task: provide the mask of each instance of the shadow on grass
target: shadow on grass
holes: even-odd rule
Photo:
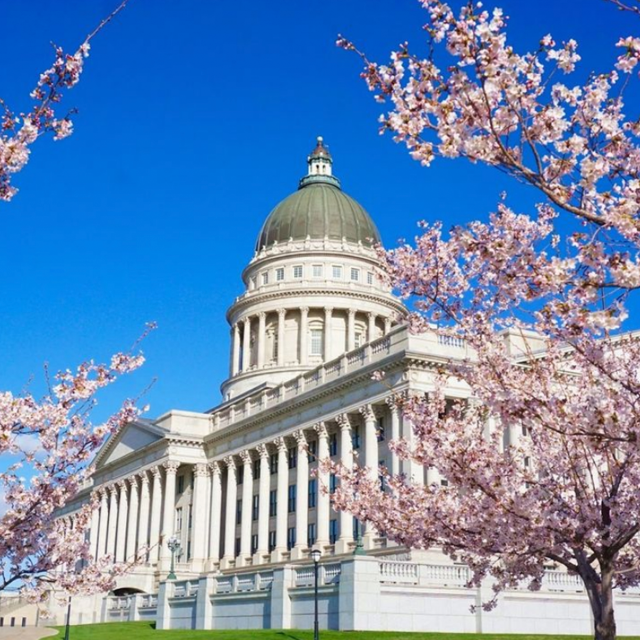
[[[288,632],[282,631],[281,631],[277,633],[278,636],[282,636],[283,637],[288,638],[291,640],[302,640],[300,636],[294,635]]]

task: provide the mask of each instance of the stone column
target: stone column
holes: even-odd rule
[[[364,418],[364,463],[369,469],[368,473],[369,477],[372,481],[377,481],[379,470],[378,452],[377,431],[376,418],[372,406],[368,404],[358,409]],[[365,523],[364,543],[366,548],[373,548],[373,539],[376,534],[374,527],[369,521]]]
[[[116,538],[118,514],[117,493],[117,488],[114,484],[109,487],[110,496],[109,505],[109,518],[107,540],[106,554],[111,556],[112,559],[115,559],[116,553]]]
[[[162,535],[160,553],[163,569],[168,569],[171,555],[170,551],[167,544],[169,539],[174,534],[175,520],[176,475],[180,463],[177,461],[170,460],[164,463],[165,471],[165,484],[162,525]]]
[[[375,336],[375,325],[376,315],[373,313],[368,313],[368,337],[367,341],[370,342],[374,340]]]
[[[280,561],[283,553],[287,551],[287,534],[288,514],[287,505],[288,479],[287,448],[283,438],[281,437],[273,441],[277,449],[278,459],[277,482],[276,535],[276,546],[272,553],[272,561]]]
[[[247,564],[251,556],[251,526],[253,487],[252,460],[249,451],[244,451],[240,453],[243,464],[242,506],[241,517],[240,556],[235,566],[243,566]]]
[[[242,372],[248,371],[251,365],[251,332],[251,321],[249,317],[244,319],[243,335],[242,356]]]
[[[325,471],[319,471],[317,476],[319,485],[317,499],[316,520],[317,538],[314,546],[322,550],[324,546],[329,545],[330,497],[328,492],[329,486],[329,473]],[[313,426],[318,435],[318,461],[321,462],[329,458],[328,434],[324,421]]]
[[[353,455],[351,429],[351,425],[347,414],[340,414],[336,419],[340,429],[340,460],[346,469],[351,469],[353,466]],[[353,540],[353,518],[352,514],[346,511],[339,511],[339,538],[336,543],[335,554],[346,553],[350,550],[350,544]]]
[[[100,505],[96,504],[92,510],[91,522],[89,531],[90,551],[93,558],[97,560],[98,554],[99,524],[100,518]],[[99,503],[99,499],[96,493],[92,495],[92,502]]]
[[[192,514],[192,569],[195,571],[202,571],[204,562],[206,558],[207,507],[207,486],[209,474],[209,470],[206,463],[199,463],[194,466],[194,480]]]
[[[240,333],[238,324],[237,323],[233,325],[232,332],[232,352],[231,375],[233,376],[237,375],[240,369]]]
[[[162,480],[161,471],[159,467],[152,468],[153,482],[151,504],[151,514],[149,534],[149,562],[153,563],[158,561],[160,557],[160,532],[162,512],[163,494]]]
[[[221,472],[219,462],[214,462],[210,464],[211,476],[211,491],[210,522],[209,527],[210,531],[209,546],[209,552],[208,554],[211,566],[219,560],[220,548],[221,518],[222,495],[221,482]]]
[[[356,309],[349,309],[348,312],[347,338],[347,351],[352,351],[355,347],[355,321]]]
[[[129,562],[135,559],[137,546],[136,546],[138,531],[139,501],[138,487],[137,478],[134,476],[128,479],[130,486],[130,499],[128,525],[125,558]]]
[[[119,492],[118,519],[116,542],[116,562],[122,562],[125,560],[125,556],[127,529],[128,505],[127,486],[125,480],[118,482]]]
[[[228,568],[235,557],[236,508],[237,496],[237,489],[236,466],[233,456],[229,456],[224,459],[227,469],[226,502],[225,521],[224,554],[222,559],[221,568]]]
[[[144,471],[140,474],[141,483],[139,516],[136,554],[139,548],[148,546],[149,539],[150,517],[150,485],[148,472]],[[146,557],[149,557],[147,552]]]
[[[277,353],[277,366],[284,366],[284,361],[285,347],[284,343],[285,339],[285,325],[286,309],[279,309],[278,311],[277,346],[278,344]]]
[[[297,487],[296,508],[296,543],[292,551],[291,560],[303,558],[304,552],[308,547],[308,491],[309,469],[307,450],[307,442],[303,430],[297,430],[293,435],[297,444],[297,459],[296,482]]]
[[[100,519],[99,528],[98,551],[98,558],[103,557],[107,552],[107,538],[109,513],[108,492],[105,488],[100,488]]]
[[[330,307],[325,307],[324,310],[325,314],[324,323],[324,360],[325,362],[331,359],[331,335],[332,313],[333,309]]]
[[[308,362],[308,317],[309,307],[301,307],[300,310],[300,363],[305,366]]]
[[[385,317],[384,320],[384,331],[385,335],[389,333],[391,329],[392,319],[389,317]]]
[[[385,401],[389,407],[390,415],[390,440],[397,441],[400,437],[400,410],[396,398],[388,396]],[[392,475],[398,475],[400,472],[400,462],[396,452],[391,452],[391,466],[390,471]]]
[[[258,315],[259,322],[258,327],[258,335],[257,346],[258,350],[257,359],[257,364],[258,368],[263,368],[265,360],[266,334],[266,313],[261,311]]]
[[[256,564],[264,562],[264,556],[269,553],[268,545],[269,523],[269,504],[270,482],[269,453],[265,444],[261,444],[256,447],[260,458],[259,500],[258,529],[258,547],[254,559],[254,564]]]
[[[424,467],[419,463],[411,458],[402,462],[404,467],[403,471],[407,478],[414,484],[420,485],[424,484]],[[402,416],[402,421],[401,419],[403,437],[408,443],[410,450],[414,449],[415,435],[411,423],[406,417]],[[433,478],[429,478],[430,482]]]

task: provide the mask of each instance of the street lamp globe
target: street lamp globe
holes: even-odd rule
[[[312,550],[311,555],[313,562],[317,564],[322,556],[322,552],[318,549],[317,548]]]

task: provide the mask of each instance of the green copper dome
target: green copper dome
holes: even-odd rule
[[[318,145],[309,157],[309,174],[301,179],[299,189],[277,205],[268,216],[259,235],[256,245],[256,251],[293,240],[320,240],[326,238],[339,241],[344,239],[348,242],[368,246],[380,241],[379,233],[373,221],[361,205],[341,190],[339,181],[331,174],[332,158],[319,137]]]

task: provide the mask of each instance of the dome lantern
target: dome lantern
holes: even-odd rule
[[[308,168],[308,174],[299,181],[299,190],[310,184],[319,183],[331,184],[339,188],[340,184],[339,180],[332,175],[332,166],[333,160],[331,155],[324,143],[322,136],[318,136],[316,146],[307,158]]]

